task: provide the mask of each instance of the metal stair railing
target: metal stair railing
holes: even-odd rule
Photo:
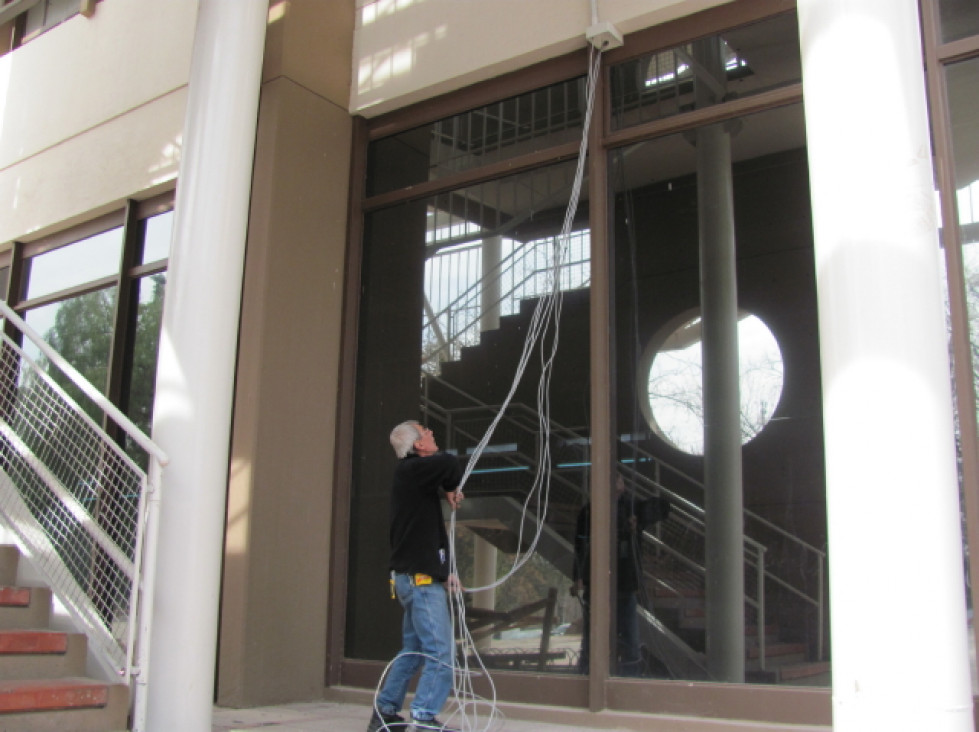
[[[764,529],[801,553],[808,568],[804,573],[815,572],[815,593],[779,574],[767,565],[770,547],[747,533],[744,540],[744,564],[746,572],[745,604],[754,610],[757,621],[760,668],[765,670],[766,582],[774,583],[816,609],[817,659],[825,659],[825,573],[826,553],[749,510],[744,510],[745,521]],[[627,447],[638,459],[653,465],[654,476],[650,479],[628,465],[622,466],[631,487],[638,497],[667,496],[674,509],[668,522],[681,525],[684,531],[695,533],[702,540],[705,535],[704,508],[664,484],[664,475],[668,473],[677,481],[702,494],[705,488],[701,482],[631,443]],[[475,444],[482,436],[459,431],[459,417],[485,411],[490,420],[499,408],[486,404],[437,376],[425,373],[422,412],[435,418],[445,426],[450,445],[455,444],[452,435],[461,434]],[[703,586],[706,578],[705,558],[688,555],[661,537],[658,531],[644,531],[643,541],[675,558],[695,575],[701,576]],[[510,403],[509,412],[502,421],[527,432],[535,432],[538,428],[538,416],[536,411],[520,403]],[[428,379],[471,401],[470,407],[446,409],[434,403],[428,396]],[[568,428],[551,421],[551,431],[565,440],[583,443],[587,441],[583,431]],[[531,469],[535,463],[529,455],[515,451],[505,457],[514,465],[527,465]],[[561,482],[574,491],[585,501],[588,497],[587,488],[561,477]],[[658,578],[651,578],[665,588],[669,585]]]
[[[746,577],[744,602],[754,611],[758,632],[759,663],[761,670],[765,670],[765,579],[766,575],[765,564],[766,547],[750,537],[744,536],[744,558]],[[653,546],[657,552],[668,556],[684,568],[691,575],[699,579],[696,583],[687,582],[680,586],[673,586],[666,580],[643,569],[644,577],[679,599],[685,590],[693,589],[704,593],[706,586],[706,558],[678,549],[682,544],[664,539],[662,526],[658,525],[652,530],[645,530],[642,536],[643,542]],[[696,546],[703,548],[706,536],[703,509],[668,490],[640,486],[634,477],[630,484],[636,495],[642,498],[666,494],[674,506],[666,522],[682,526],[681,531],[693,533],[697,537]]]
[[[145,667],[148,660],[155,555],[155,526],[163,466],[169,461],[165,453],[31,328],[7,304],[0,301],[0,312],[7,323],[0,338],[0,514],[77,624],[84,629],[95,656],[124,683],[133,687],[132,702],[138,710],[145,693]],[[107,420],[118,426],[148,457],[148,467],[144,470],[65,391],[45,368],[29,357],[11,335],[18,331],[41,351],[48,367],[79,389]]]
[[[460,418],[469,415],[483,413],[496,413],[498,406],[484,405],[467,408],[447,410],[426,396],[422,406],[423,414],[443,425],[446,431],[447,438],[446,447],[451,450],[466,442],[476,445],[482,437],[481,433],[472,432],[460,425]],[[483,453],[484,458],[494,458],[504,463],[502,470],[510,469],[525,470],[530,474],[539,461],[538,457],[530,455],[516,447],[505,451],[488,451]],[[549,490],[552,502],[566,500],[579,502],[587,498],[587,489],[559,474],[551,473]],[[536,440],[536,431],[532,426],[506,414],[500,424],[503,428],[511,427]],[[511,403],[510,407],[518,411],[522,410],[531,411],[524,405]]]
[[[489,310],[504,315],[513,314],[521,300],[539,296],[551,290],[549,278],[553,276],[550,253],[542,253],[543,249],[553,247],[553,238],[529,241],[520,245],[487,272],[478,277],[449,303],[436,312],[430,305],[431,295],[426,295],[426,317],[423,323],[423,333],[430,334],[425,340],[429,345],[423,354],[423,362],[429,372],[436,372],[438,363],[458,359],[462,347],[477,344],[483,315]],[[559,269],[560,284],[563,290],[586,288],[591,279],[583,271],[591,263],[587,254],[583,258],[562,262]],[[436,255],[429,260],[429,266],[434,268],[436,260],[447,260],[452,263],[448,277],[438,276],[449,282],[465,282],[465,264],[462,257],[471,249],[481,249],[481,244],[465,250],[456,249]],[[508,289],[491,303],[483,303],[483,290],[490,284],[503,283],[505,279]],[[587,232],[572,232],[572,238],[581,239]]]
[[[746,583],[746,603],[755,609],[758,627],[759,644],[763,653],[766,610],[765,585],[770,582],[786,590],[816,609],[816,643],[818,659],[825,659],[825,575],[826,553],[746,508],[743,512],[747,523],[754,523],[785,541],[788,545],[801,552],[807,565],[815,570],[816,588],[814,594],[766,566],[766,557],[769,553],[769,547],[746,533],[745,540],[745,562],[747,577],[756,586],[752,597],[747,593],[751,583]],[[705,490],[703,483],[631,444],[629,448],[641,459],[652,462],[654,466],[654,478],[648,478],[634,469],[626,469],[633,489],[642,497],[666,495],[675,506],[681,506],[689,528],[703,535],[704,529],[704,509],[663,484],[663,472],[667,471],[701,493]],[[662,548],[662,543],[653,533],[645,532],[644,539]],[[703,573],[707,571],[693,560],[697,572]],[[762,654],[761,666],[764,671],[764,658]]]

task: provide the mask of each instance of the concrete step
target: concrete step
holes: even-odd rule
[[[46,630],[19,629],[0,631],[0,680],[9,681],[20,678],[35,679],[53,679],[64,676],[74,677],[84,675],[86,665],[87,639],[84,634],[68,633]]]
[[[14,546],[0,546],[0,732],[122,732],[128,728],[129,690],[125,685],[85,678],[87,650],[87,639],[84,634],[59,632],[50,629],[52,592],[47,587],[15,587],[20,552]]]
[[[60,679],[37,679],[0,681],[0,730],[21,730],[25,732],[121,732],[128,728],[128,689],[123,685],[95,681],[84,678],[64,678]]]
[[[51,604],[51,589],[44,587],[26,587],[0,586],[0,629],[12,629],[43,628],[47,627],[50,620]]]

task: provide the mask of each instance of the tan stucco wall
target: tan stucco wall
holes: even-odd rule
[[[192,41],[197,8],[197,0],[172,0],[166,3],[100,2],[92,19],[77,15],[0,59],[0,242],[30,238],[118,207],[126,197],[143,197],[173,185],[178,169]]]
[[[218,679],[218,702],[232,707],[321,698],[324,688],[332,484],[350,151],[351,119],[345,109],[353,18],[353,0],[294,0],[273,6],[267,40],[245,273],[232,447]]]
[[[352,112],[370,117],[585,47],[585,30],[593,23],[590,0],[357,0],[358,12],[355,35],[350,106]],[[612,22],[623,35],[731,1],[727,0],[597,0],[598,20]]]

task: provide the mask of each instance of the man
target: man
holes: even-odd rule
[[[394,476],[391,497],[390,564],[392,591],[403,607],[403,647],[391,665],[383,686],[377,697],[368,732],[383,730],[439,730],[455,732],[438,720],[437,716],[452,690],[454,643],[445,587],[456,582],[449,572],[449,545],[440,503],[442,491],[454,511],[460,505],[464,495],[458,488],[462,475],[458,459],[453,455],[440,452],[431,431],[412,420],[395,426],[389,439],[399,460]],[[399,715],[411,680],[420,667],[422,671],[411,707],[411,723]]]
[[[668,517],[671,506],[665,498],[657,497],[638,501],[627,495],[624,477],[617,473],[615,487],[617,532],[616,553],[612,560],[616,563],[616,627],[617,643],[614,672],[622,676],[639,676],[643,674],[643,659],[641,653],[637,592],[640,586],[641,568],[640,537],[645,528]],[[578,514],[575,536],[573,572],[571,594],[581,598],[583,610],[583,627],[579,667],[580,673],[588,673],[590,658],[589,627],[590,619],[590,504],[586,503]]]

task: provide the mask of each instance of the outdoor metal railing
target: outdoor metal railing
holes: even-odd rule
[[[43,353],[43,365],[33,361],[8,333],[15,332],[8,326],[0,339],[0,513],[76,623],[85,630],[91,650],[127,684],[133,684],[147,660],[153,567],[155,563],[154,528],[163,467],[168,458],[158,447],[4,303],[0,302],[0,312],[7,323],[26,337]],[[66,392],[58,381],[77,387],[105,419],[112,422],[148,455],[148,466],[145,470],[96,423]]]

